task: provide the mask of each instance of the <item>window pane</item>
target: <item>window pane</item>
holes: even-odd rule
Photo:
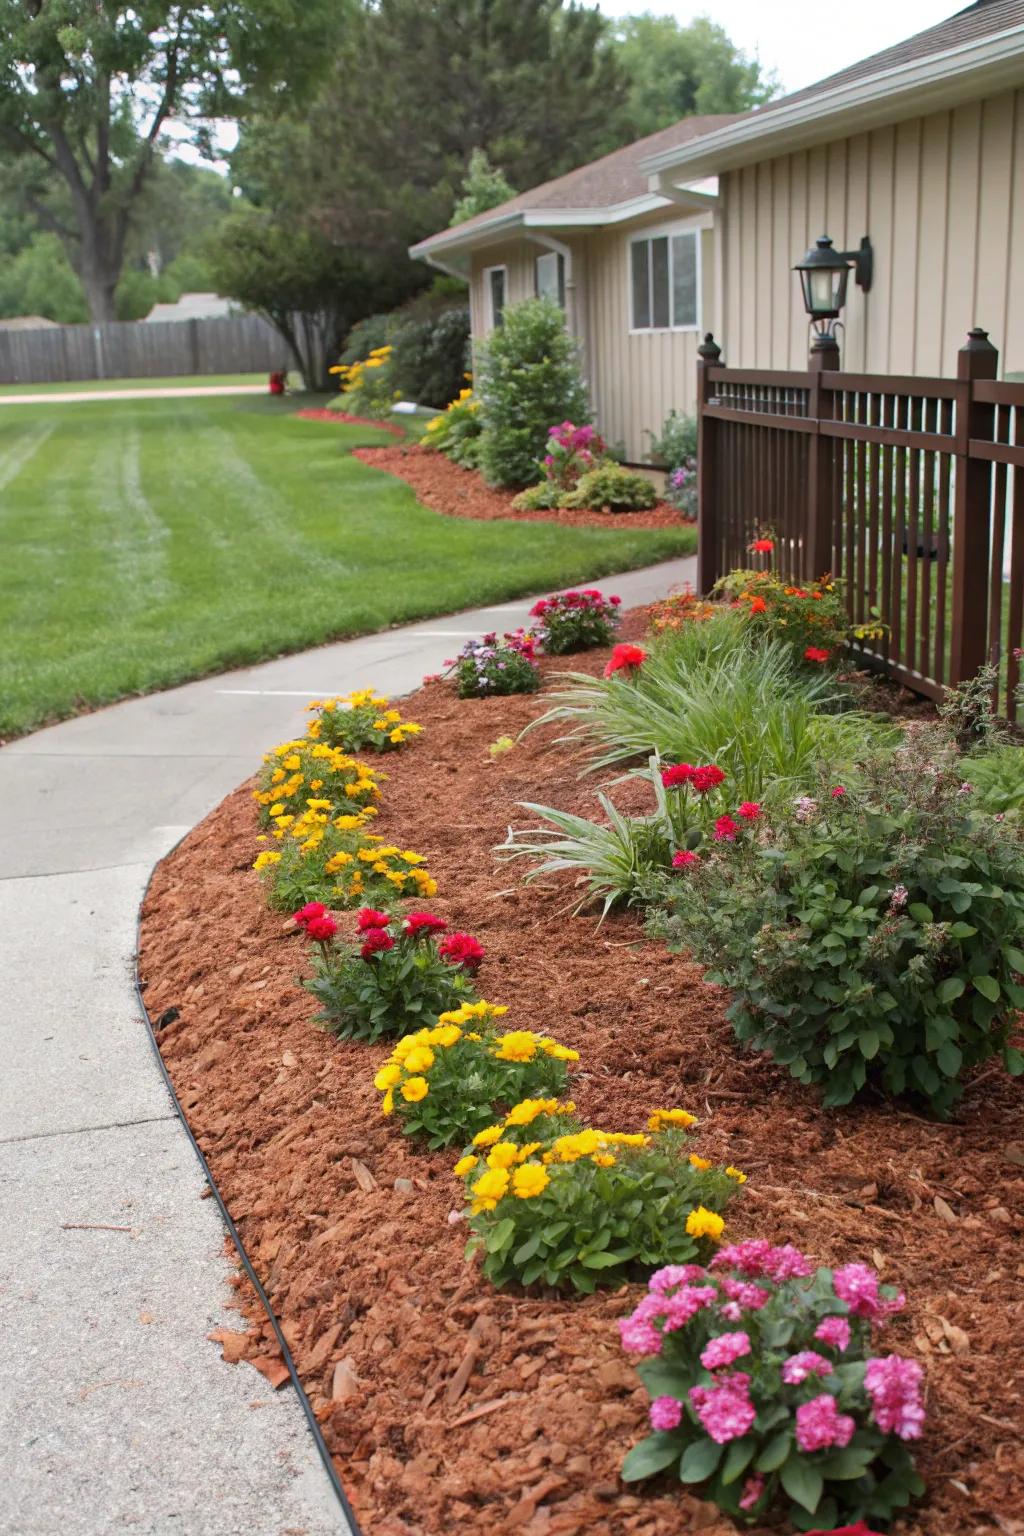
[[[501,268],[493,268],[490,273],[491,322],[494,327],[500,326],[505,305],[505,271]]]
[[[669,242],[667,237],[659,237],[651,240],[652,254],[652,323],[655,328],[667,328],[670,324],[669,263]]]
[[[535,285],[537,296],[551,299],[564,309],[564,258],[556,253],[547,253],[535,259]]]
[[[638,240],[631,244],[632,314],[632,329],[648,328],[651,323],[648,262],[650,241]]]
[[[673,325],[678,326],[695,326],[697,322],[697,237],[694,232],[673,236],[672,245],[673,308]]]

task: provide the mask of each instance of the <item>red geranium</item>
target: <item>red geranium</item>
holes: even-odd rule
[[[369,961],[376,953],[387,951],[394,947],[395,942],[392,936],[383,928],[372,927],[364,930],[364,940],[360,952],[362,959]]]
[[[715,840],[733,842],[736,838],[740,828],[730,815],[723,815],[715,821],[714,834]]]
[[[371,929],[386,928],[391,920],[389,914],[371,909],[366,908],[359,911],[357,915],[357,930],[362,933]]]
[[[764,613],[768,607],[764,597],[757,595],[750,600],[749,611],[751,615]]]
[[[448,963],[462,967],[469,974],[474,976],[485,958],[485,949],[470,933],[455,932],[448,935],[439,946],[439,955]]]
[[[333,937],[337,931],[337,923],[330,915],[312,916],[305,924],[307,936],[311,939],[324,942]]]
[[[632,670],[640,667],[647,658],[647,654],[641,647],[627,643],[620,643],[613,648],[611,656],[604,670],[604,677],[609,678],[621,670]]]
[[[403,921],[402,926],[405,933],[413,939],[445,931],[447,927],[446,922],[426,912],[414,912],[407,915]]]
[[[759,803],[751,802],[742,802],[738,808],[738,815],[746,820],[751,821],[757,820],[761,814],[761,807]]]
[[[696,792],[703,794],[720,785],[726,778],[725,772],[715,765],[708,765],[695,768],[690,779]]]
[[[765,553],[771,553],[774,549],[774,540],[767,538],[758,538],[752,542],[748,549],[752,552]]]
[[[831,790],[831,797],[834,799],[840,799],[846,796],[846,790],[844,786],[840,785],[836,785]]]
[[[676,764],[662,770],[661,779],[663,786],[669,788],[690,782],[693,778],[696,771],[693,766],[686,764]]]
[[[809,1532],[806,1536],[881,1536],[881,1533],[872,1531],[863,1519],[854,1524],[838,1528],[833,1528],[829,1531],[819,1530]]]
[[[608,600],[612,606],[619,606],[621,603],[621,597],[615,595],[611,595]]]
[[[830,654],[829,650],[816,647],[808,647],[804,653],[804,659],[808,661],[820,664],[826,663],[829,659]]]
[[[700,862],[699,855],[690,850],[684,849],[678,851],[673,855],[672,864],[674,868],[683,868],[695,865]]]
[[[310,920],[322,917],[327,910],[324,904],[317,902],[310,902],[292,914],[293,919],[299,926],[306,927]]]

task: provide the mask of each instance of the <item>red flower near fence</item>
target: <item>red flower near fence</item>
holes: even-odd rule
[[[631,672],[641,666],[647,658],[647,653],[641,647],[626,643],[620,643],[613,648],[611,656],[604,670],[604,677],[609,678],[619,671],[625,670]]]

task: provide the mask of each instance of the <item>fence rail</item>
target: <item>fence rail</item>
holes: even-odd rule
[[[0,384],[65,382],[128,378],[170,377],[266,371],[288,366],[288,352],[283,340],[265,320],[255,314],[164,322],[114,322],[102,325],[79,325],[19,331],[0,329]]]
[[[1014,719],[1021,666],[1014,651],[1024,645],[1024,384],[996,381],[998,353],[978,328],[959,352],[957,379],[842,373],[834,345],[812,355],[808,373],[727,368],[710,335],[700,349],[698,404],[699,587],[707,592],[726,571],[749,564],[747,550],[754,536],[771,531],[776,570],[796,580],[810,581],[829,571],[843,581],[851,622],[863,626],[880,616],[885,638],[857,644],[862,658],[927,697],[940,698],[945,687],[971,676],[989,659],[999,666],[998,708]]]

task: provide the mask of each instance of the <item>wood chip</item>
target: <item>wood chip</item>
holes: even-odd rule
[[[368,1167],[356,1158],[353,1157],[349,1159],[353,1174],[360,1189],[369,1193],[378,1187],[378,1181]]]
[[[943,1220],[950,1224],[956,1224],[958,1219],[955,1213],[948,1203],[940,1196],[936,1196],[933,1201],[933,1205],[936,1212]]]
[[[496,1411],[510,1403],[520,1399],[524,1394],[516,1392],[510,1392],[497,1399],[490,1400],[464,1413],[452,1422],[451,1427],[456,1428],[465,1426]]]
[[[331,1398],[335,1402],[343,1401],[357,1394],[359,1389],[358,1379],[352,1357],[346,1357],[335,1364],[332,1382]]]
[[[235,1364],[245,1357],[246,1352],[253,1342],[248,1333],[224,1328],[215,1330],[207,1334],[207,1339],[222,1346],[222,1357],[226,1363]]]
[[[263,1374],[273,1388],[280,1389],[290,1378],[289,1372],[280,1354],[257,1356],[249,1362]]]

